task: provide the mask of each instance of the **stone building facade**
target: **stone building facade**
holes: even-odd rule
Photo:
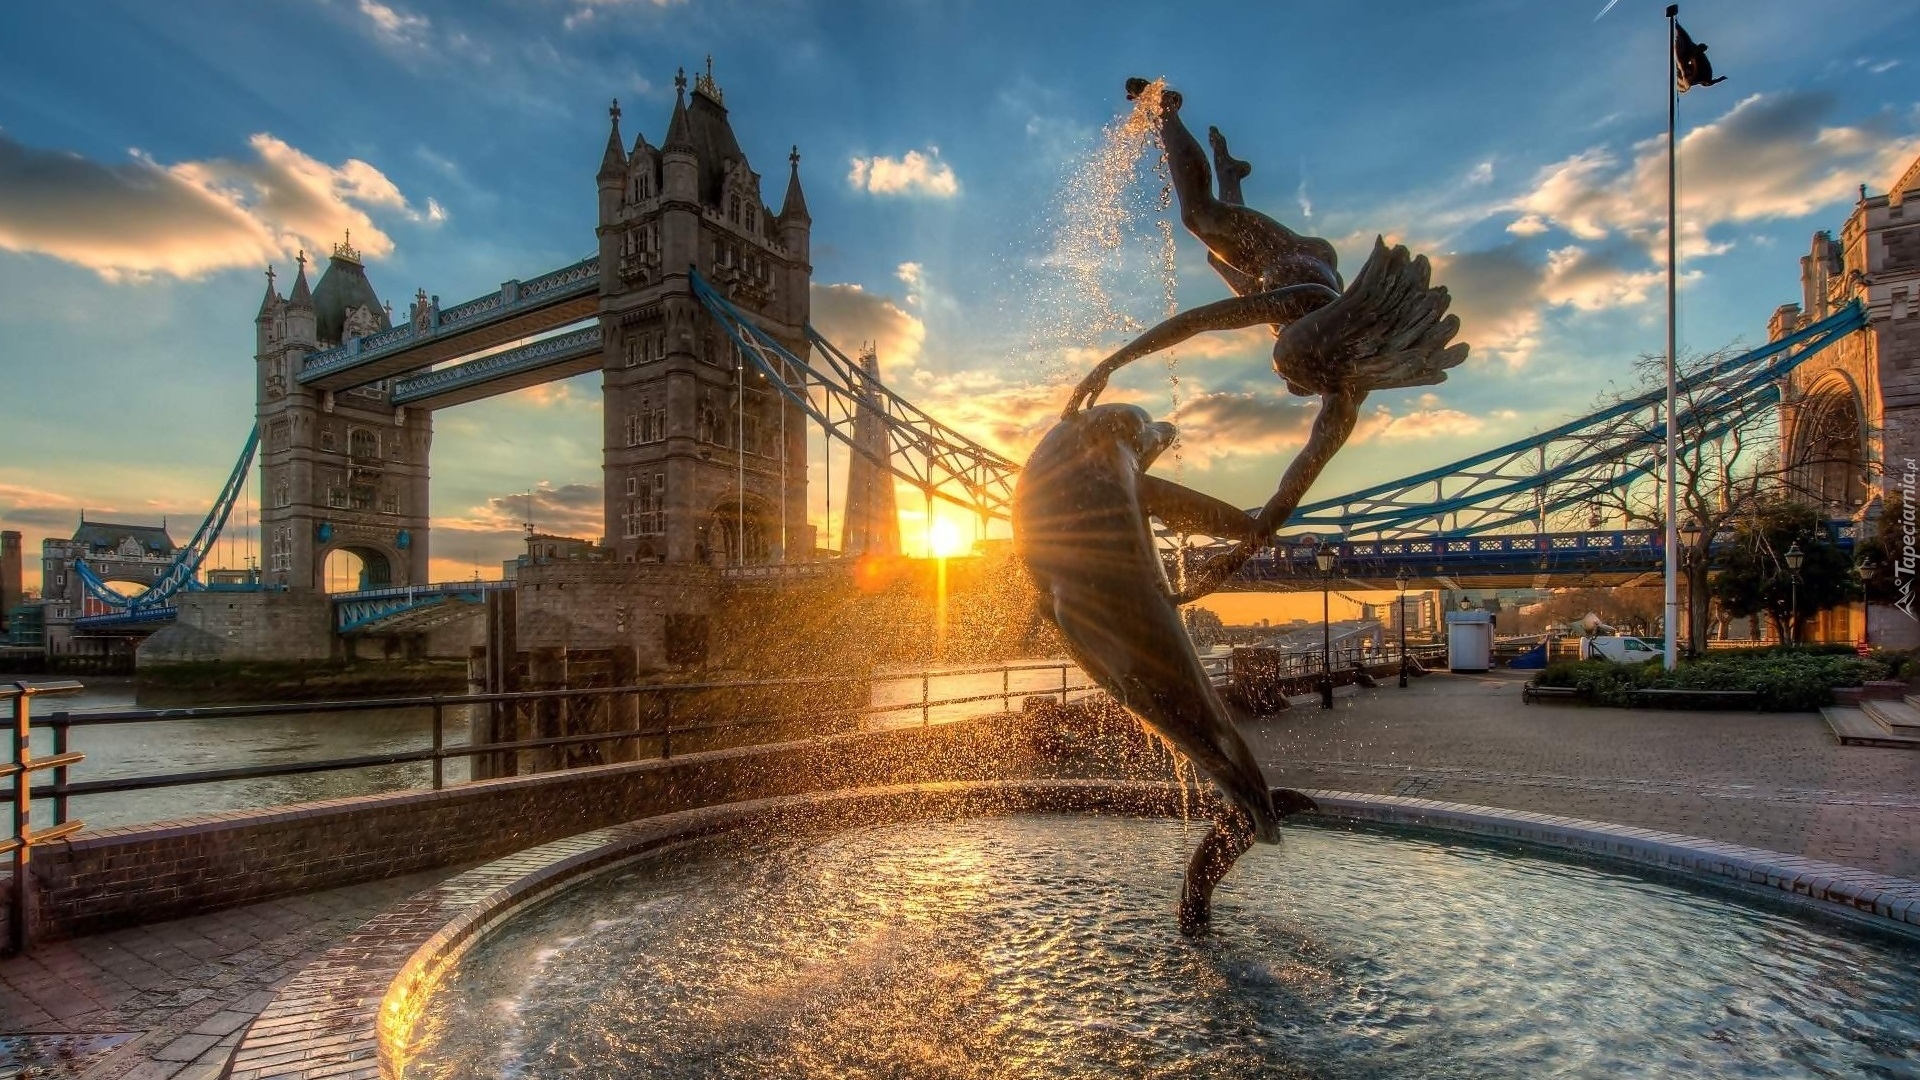
[[[270,269],[266,293],[256,318],[257,420],[260,432],[260,534],[263,580],[268,587],[294,592],[324,591],[327,556],[342,549],[360,558],[362,579],[349,588],[428,583],[428,484],[432,423],[430,411],[393,408],[387,380],[339,392],[305,389],[297,378],[306,355],[391,327],[390,311],[378,298],[349,239],[335,247],[317,286],[309,289],[304,253],[288,297],[278,296]]]
[[[617,562],[741,564],[810,557],[815,543],[807,519],[807,424],[804,412],[777,392],[703,309],[693,292],[688,268],[695,268],[787,350],[805,356],[809,303],[811,220],[798,177],[798,151],[790,155],[786,193],[778,213],[762,202],[762,178],[740,149],[709,66],[688,92],[683,72],[663,141],[657,148],[640,134],[629,148],[622,139],[618,104],[597,179],[604,355],[604,483],[606,543]]]
[[[1809,253],[1800,259],[1801,300],[1778,308],[1769,321],[1769,340],[1781,339],[1857,301],[1866,311],[1867,326],[1798,366],[1785,381],[1781,406],[1784,461],[1797,464],[1793,477],[1797,496],[1822,507],[1831,519],[1854,518],[1876,528],[1885,494],[1899,491],[1909,461],[1920,461],[1920,161],[1919,157],[1905,167],[1883,194],[1869,194],[1866,186],[1836,238],[1829,230],[1815,233]],[[1920,645],[1920,624],[1897,610],[1876,604],[1866,616],[1873,641],[1889,645]],[[1834,612],[1825,622],[1823,637],[1858,637],[1850,613]]]
[[[45,644],[49,657],[103,653],[108,647],[104,640],[75,639],[75,619],[113,613],[111,608],[89,594],[73,564],[82,559],[100,580],[131,595],[152,586],[170,567],[177,548],[165,527],[88,521],[83,518],[69,539],[49,538],[42,540],[42,608],[45,630]]]

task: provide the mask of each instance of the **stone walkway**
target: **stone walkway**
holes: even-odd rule
[[[1273,783],[1291,786],[1404,795],[1557,814],[1697,835],[1920,879],[1920,751],[1838,746],[1817,715],[1634,711],[1520,703],[1518,674],[1434,676],[1401,691],[1392,684],[1343,696],[1330,714],[1308,700],[1248,731]],[[245,1024],[265,1006],[274,989],[368,918],[463,868],[452,868],[36,947],[28,955],[0,961],[0,1080],[15,1076],[57,1080],[213,1080]]]
[[[1402,795],[1562,815],[1689,834],[1920,879],[1920,751],[1838,745],[1818,714],[1621,710],[1560,703],[1522,704],[1522,672],[1481,675],[1436,675],[1401,690],[1392,682],[1340,698],[1330,714],[1309,699],[1247,731],[1269,778],[1276,785]]]
[[[0,1080],[16,1076],[36,1080],[215,1080],[244,1028],[269,1002],[276,988],[357,926],[406,897],[462,869],[450,868],[34,947],[28,954],[0,961],[0,1047]]]

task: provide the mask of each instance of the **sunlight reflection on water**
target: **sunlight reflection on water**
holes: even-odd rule
[[[1914,951],[1631,877],[1474,847],[1308,828],[1250,853],[1220,889],[1212,936],[1186,941],[1173,926],[1172,902],[1194,834],[1173,821],[1036,816],[870,827],[807,843],[712,843],[702,855],[615,873],[517,918],[463,960],[427,1007],[409,1076],[1086,1077],[1690,1075],[1697,1076],[1910,1075],[1920,1061],[1920,986]]]

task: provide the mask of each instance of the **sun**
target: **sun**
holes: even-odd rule
[[[930,544],[932,556],[938,558],[949,558],[967,554],[972,549],[972,540],[952,521],[936,517],[931,529]]]

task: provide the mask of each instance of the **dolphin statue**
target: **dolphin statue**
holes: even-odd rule
[[[1147,468],[1174,442],[1175,428],[1130,404],[1103,404],[1070,412],[1041,440],[1021,472],[1013,507],[1014,548],[1042,594],[1045,613],[1057,626],[1072,657],[1106,692],[1190,759],[1219,789],[1227,808],[1190,862],[1179,908],[1182,930],[1194,933],[1208,921],[1212,888],[1253,841],[1276,842],[1282,814],[1315,807],[1311,799],[1293,790],[1272,791],[1194,651],[1150,531],[1150,516],[1186,531],[1250,541],[1254,519],[1244,511],[1148,473]]]

